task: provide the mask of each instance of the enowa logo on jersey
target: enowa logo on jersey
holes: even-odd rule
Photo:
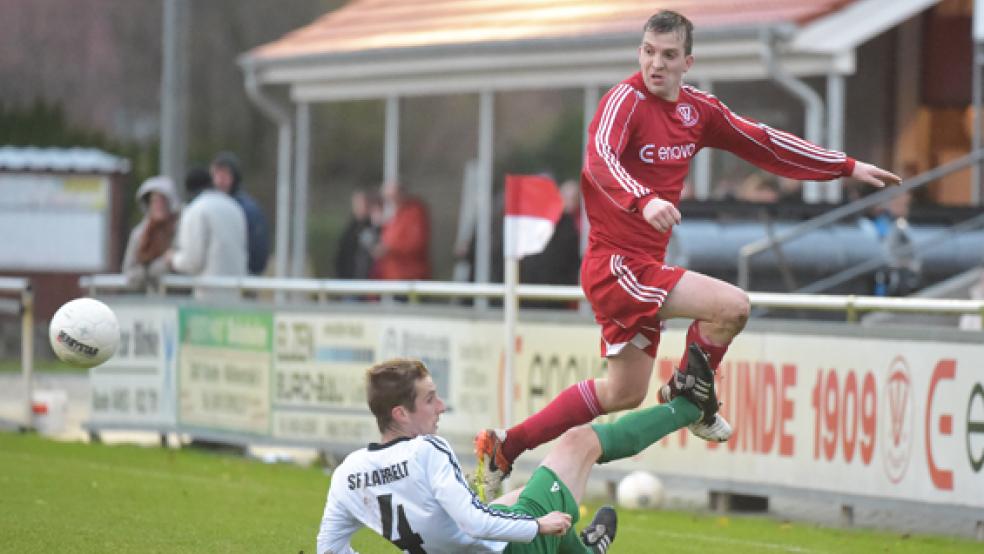
[[[640,160],[645,163],[654,164],[657,159],[661,161],[690,159],[696,152],[696,144],[690,143],[680,145],[660,146],[651,143],[643,146],[639,152]]]

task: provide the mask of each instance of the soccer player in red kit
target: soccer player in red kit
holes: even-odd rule
[[[692,22],[674,11],[660,11],[647,21],[638,54],[640,71],[615,86],[604,96],[589,127],[588,145],[580,183],[590,226],[589,244],[581,266],[581,285],[602,329],[601,354],[608,358],[608,377],[580,382],[561,392],[547,407],[507,431],[485,429],[476,438],[476,449],[485,486],[496,489],[518,454],[555,438],[568,428],[587,422],[602,414],[637,407],[646,397],[660,336],[661,321],[673,318],[692,318],[685,345],[697,343],[715,371],[733,338],[743,329],[750,311],[746,292],[726,282],[664,263],[665,250],[674,226],[682,221],[677,206],[692,157],[704,147],[725,149],[761,168],[794,179],[829,180],[848,176],[878,187],[901,182],[895,174],[734,114],[715,96],[681,83],[692,64]],[[692,432],[707,441],[727,441],[732,428],[719,414],[705,413],[703,419],[689,426]],[[686,382],[686,372],[678,370],[660,392],[660,401],[669,401]],[[679,368],[686,369],[688,351],[685,347]]]

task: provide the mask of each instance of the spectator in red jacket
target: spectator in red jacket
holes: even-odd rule
[[[420,199],[406,194],[401,184],[396,180],[384,182],[381,188],[381,194],[384,204],[384,220],[379,243],[374,252],[376,262],[374,274],[377,278],[393,280],[417,280],[430,278],[431,274],[429,254],[430,227],[428,209]]]

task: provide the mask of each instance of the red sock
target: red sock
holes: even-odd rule
[[[698,321],[695,320],[688,329],[683,356],[678,367],[682,370],[687,366],[687,347],[692,343],[696,342],[708,356],[711,368],[716,370],[728,349],[730,342],[723,345],[712,344],[703,336],[698,327]]]
[[[503,454],[511,463],[523,452],[550,441],[559,436],[568,429],[591,421],[603,412],[596,393],[594,379],[577,383],[565,389],[544,408],[507,431],[507,436],[503,446]]]

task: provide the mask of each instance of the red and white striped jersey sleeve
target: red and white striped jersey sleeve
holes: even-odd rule
[[[586,149],[585,172],[594,186],[599,188],[610,200],[627,211],[635,211],[637,200],[653,193],[650,189],[644,186],[631,176],[620,160],[633,131],[633,118],[637,107],[641,100],[640,93],[626,83],[621,83],[610,90],[603,99],[588,129],[588,144]]]
[[[851,175],[856,161],[843,153],[826,149],[789,133],[737,115],[714,96],[690,87],[684,88],[698,101],[710,108],[711,123],[705,130],[703,145],[726,150],[761,168],[782,176],[796,179],[819,180],[829,180]]]

